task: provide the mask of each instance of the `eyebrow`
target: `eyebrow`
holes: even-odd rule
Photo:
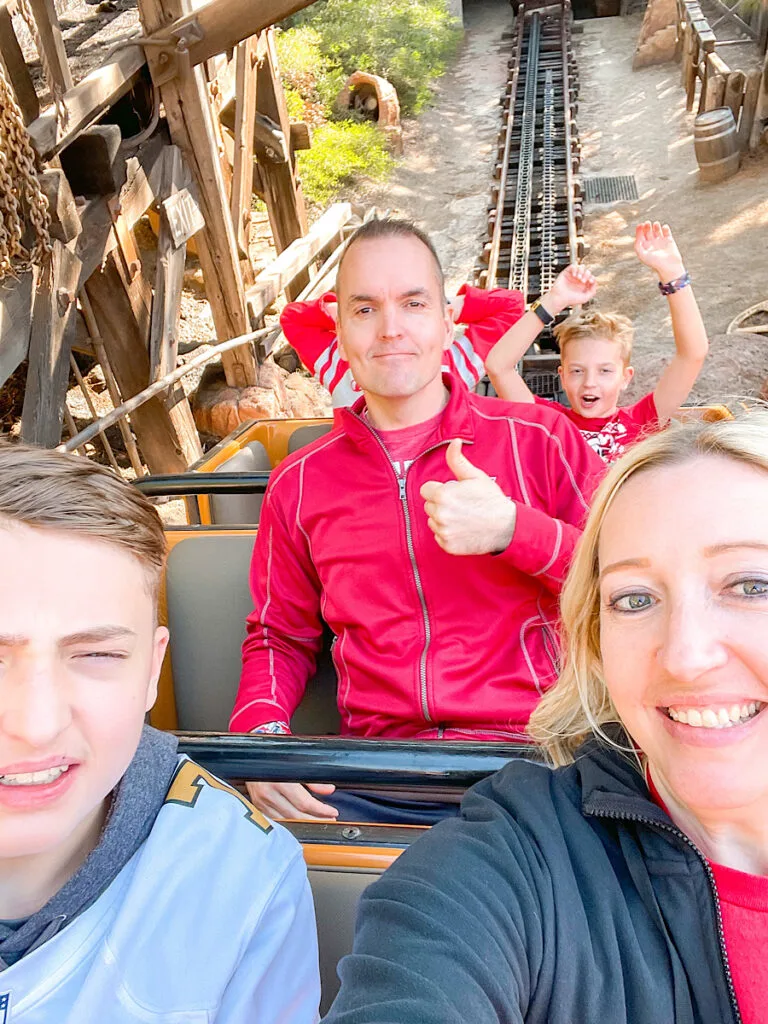
[[[746,541],[723,542],[704,549],[704,556],[710,558],[734,550],[747,548],[768,551],[768,543],[760,541]],[[646,558],[630,558],[611,563],[602,570],[599,577],[600,581],[608,574],[627,568],[650,568],[650,560]]]
[[[81,631],[62,637],[58,642],[60,646],[70,647],[90,643],[97,643],[112,640],[118,640],[135,638],[137,634],[126,627],[114,625],[106,625]],[[20,634],[0,634],[0,646],[13,648],[27,646],[28,638]]]
[[[425,288],[418,287],[407,291],[398,296],[399,299],[408,298],[419,296],[429,296],[429,291]],[[377,300],[376,296],[361,294],[355,294],[348,296],[347,303],[352,303],[365,301],[369,302],[373,302]]]

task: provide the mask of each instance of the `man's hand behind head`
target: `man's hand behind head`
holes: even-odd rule
[[[438,545],[451,555],[478,555],[502,551],[510,544],[513,535],[516,517],[516,506],[502,491],[492,478],[470,462],[462,452],[462,442],[456,438],[449,445],[446,452],[446,462],[456,480],[444,482],[430,481],[421,486],[420,495],[424,500],[428,523]]]

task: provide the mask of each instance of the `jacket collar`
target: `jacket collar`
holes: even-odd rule
[[[672,824],[671,819],[651,798],[645,779],[638,766],[630,755],[617,750],[596,737],[585,742],[576,753],[576,767],[580,777],[582,792],[582,811],[587,816],[615,818],[629,820],[642,820],[668,827]],[[629,739],[619,726],[608,726],[605,731],[612,740],[624,748],[629,746]]]
[[[448,402],[444,409],[438,428],[438,443],[448,442],[458,437],[468,443],[474,443],[475,435],[471,404],[471,397],[467,388],[459,378],[447,371],[443,371],[442,377],[449,394]],[[364,395],[350,408],[335,409],[335,427],[340,428],[356,443],[365,445],[371,441],[373,431],[363,417],[366,406],[366,400]]]

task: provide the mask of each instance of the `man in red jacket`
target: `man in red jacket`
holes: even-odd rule
[[[315,668],[325,620],[335,635],[333,650],[343,734],[363,737],[509,740],[522,737],[532,708],[557,675],[557,599],[593,487],[604,466],[567,419],[546,407],[508,403],[472,394],[441,367],[444,350],[453,342],[439,262],[429,239],[408,223],[387,220],[367,222],[351,239],[337,273],[340,350],[365,394],[351,409],[340,409],[332,432],[286,459],[274,473],[263,506],[250,575],[255,609],[248,621],[240,688],[231,721],[233,731],[288,732],[290,719]],[[336,817],[338,810],[317,797],[331,797],[333,787],[280,784],[250,783],[253,802],[275,817]]]

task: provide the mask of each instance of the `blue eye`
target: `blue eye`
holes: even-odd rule
[[[653,600],[650,595],[642,593],[630,593],[622,595],[613,599],[609,603],[611,608],[622,613],[634,613],[646,610],[652,606]]]
[[[733,584],[731,589],[737,592],[738,596],[742,596],[748,598],[758,598],[768,596],[768,580],[756,578],[748,578],[740,580]]]

